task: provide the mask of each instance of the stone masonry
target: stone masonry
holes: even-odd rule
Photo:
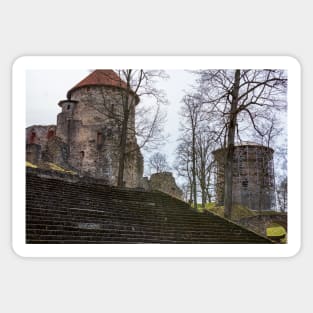
[[[26,129],[26,142],[27,160],[35,164],[44,161],[52,162],[76,170],[79,174],[104,179],[110,184],[115,185],[117,181],[120,138],[123,102],[126,97],[126,85],[113,70],[96,70],[67,92],[67,99],[58,103],[62,110],[57,117],[57,125],[41,126],[31,126]],[[135,135],[135,106],[139,101],[138,96],[131,92],[129,95],[130,113],[128,126],[127,151],[131,151],[126,156],[124,179],[124,185],[128,187],[138,187],[143,174],[143,158],[138,146]]]
[[[181,199],[182,199],[183,194],[181,190],[176,184],[175,180],[171,172],[161,172],[159,173],[155,173],[150,176],[150,180],[148,180],[149,189],[152,190],[158,190],[166,193],[176,198]]]
[[[109,185],[117,185],[119,151],[123,105],[127,95],[127,86],[113,70],[96,70],[68,91],[66,100],[62,100],[58,104],[62,110],[57,117],[57,125],[42,126],[38,125],[31,126],[26,129],[26,160],[32,163],[49,162],[58,164],[64,167],[75,171],[81,176],[88,176],[105,180]],[[157,189],[179,198],[181,197],[181,192],[177,186],[171,173],[153,174],[148,186],[143,179],[143,157],[138,146],[135,134],[135,107],[140,101],[139,97],[130,90],[128,96],[130,111],[128,123],[127,152],[124,173],[124,186],[129,187],[143,187],[147,189]]]
[[[235,146],[233,165],[233,203],[247,207],[252,210],[261,211],[272,210],[275,206],[275,189],[273,155],[274,150],[268,147],[249,142]],[[216,190],[217,202],[219,205],[223,205],[224,197],[224,167],[225,149],[219,149],[213,152],[216,163]]]

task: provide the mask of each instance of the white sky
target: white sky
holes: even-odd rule
[[[91,72],[88,70],[28,70],[26,74],[26,103],[27,107],[26,112],[26,126],[37,125],[43,125],[56,124],[56,116],[61,110],[57,103],[61,100],[66,99],[66,92],[87,76]],[[166,72],[171,76],[168,80],[159,82],[160,88],[165,90],[169,103],[165,108],[167,112],[167,120],[164,131],[171,135],[166,145],[162,146],[159,151],[167,155],[170,165],[173,163],[175,156],[175,149],[177,145],[177,140],[179,125],[179,112],[181,104],[181,100],[184,94],[184,90],[188,90],[195,79],[193,75],[188,72],[181,70],[171,70]],[[143,152],[146,162],[149,156]],[[148,170],[146,165],[144,170]]]

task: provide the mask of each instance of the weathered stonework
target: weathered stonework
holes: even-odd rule
[[[42,148],[47,146],[48,141],[55,137],[56,129],[56,125],[49,125],[45,126],[39,125],[34,125],[26,128],[26,160],[30,162],[36,164],[42,161]]]
[[[251,143],[235,146],[233,165],[233,203],[248,207],[249,209],[257,211],[272,210],[275,206],[275,190],[273,156],[274,150],[268,147]],[[224,199],[224,165],[225,149],[219,149],[213,152],[216,163],[216,192],[217,202],[219,205],[223,205]]]
[[[266,236],[266,229],[272,225],[277,224],[283,227],[287,232],[288,228],[287,215],[286,213],[275,213],[277,214],[264,215],[260,215],[248,217],[243,218],[236,222],[238,223],[238,224],[251,230],[263,236]]]
[[[119,149],[121,126],[115,116],[122,116],[122,99],[125,95],[119,88],[104,86],[97,86],[89,87],[87,86],[71,91],[71,100],[62,101],[58,104],[62,107],[62,112],[58,114],[57,121],[57,136],[67,143],[70,149],[69,154],[68,163],[79,171],[80,173],[94,177],[105,178],[113,185],[117,184]],[[132,99],[133,95],[130,95],[131,108],[129,122],[129,129],[127,141],[127,150],[132,152],[128,153],[126,157],[124,177],[126,187],[134,187],[138,186],[143,173],[143,158],[137,144],[134,130],[135,126],[135,110],[134,105],[137,99]]]
[[[52,162],[74,170],[80,174],[103,179],[114,186],[117,182],[120,138],[121,132],[121,124],[123,108],[123,101],[126,95],[125,83],[111,70],[96,70],[69,91],[67,95],[68,99],[58,102],[62,110],[57,117],[57,125],[42,126],[37,125],[26,128],[26,161],[37,164],[41,162]],[[135,133],[135,106],[139,101],[138,96],[131,92],[128,96],[130,107],[130,111],[128,123],[127,152],[124,173],[124,186],[129,187],[139,187],[143,172],[143,158],[137,143]]]
[[[41,160],[41,145],[37,144],[26,144],[26,161],[27,161],[34,164],[38,164]]]
[[[158,190],[168,194],[176,198],[181,199],[183,198],[183,193],[181,189],[177,186],[174,178],[171,172],[162,172],[160,173],[155,173],[151,175],[150,180],[146,177],[143,178],[141,185],[144,189],[149,190]]]
[[[26,143],[27,161],[36,164],[43,162],[50,162],[61,165],[63,168],[73,170],[81,176],[87,176],[104,180],[111,185],[117,185],[120,140],[123,116],[123,102],[126,98],[127,86],[112,70],[96,70],[67,92],[67,99],[58,103],[62,110],[57,116],[57,125],[42,126],[40,125],[28,127],[26,131]],[[137,95],[130,91],[128,97],[130,111],[129,114],[126,153],[126,158],[124,172],[124,187],[140,187],[146,190],[159,190],[178,198],[182,198],[182,192],[177,186],[171,173],[163,173],[153,174],[150,180],[143,178],[143,157],[138,146],[135,134],[135,107],[140,101]]]

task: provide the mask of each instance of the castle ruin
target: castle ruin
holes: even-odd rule
[[[128,98],[130,111],[128,122],[126,157],[124,172],[124,187],[142,187],[143,167],[143,157],[138,146],[135,134],[135,106],[139,103],[140,99],[127,85],[113,70],[96,70],[68,91],[66,100],[62,100],[58,104],[62,110],[57,117],[57,125],[50,125],[46,126],[36,125],[31,126],[26,129],[26,160],[34,164],[42,162],[50,162],[58,164],[66,168],[74,170],[82,176],[88,176],[105,180],[108,184],[113,185],[117,184],[121,129],[123,117],[123,101]],[[177,188],[176,183],[173,188]]]

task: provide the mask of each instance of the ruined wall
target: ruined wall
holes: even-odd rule
[[[38,164],[41,160],[41,145],[37,144],[26,144],[26,161],[31,163],[34,164]]]
[[[263,236],[266,236],[266,229],[272,225],[273,224],[277,224],[283,227],[286,231],[288,230],[287,223],[288,225],[287,219],[288,221],[287,214],[285,213],[275,213],[277,214],[265,215],[260,215],[248,217],[243,218],[236,222],[238,223],[238,224],[251,230]]]
[[[47,145],[48,141],[55,137],[56,131],[56,125],[49,125],[45,126],[41,125],[34,125],[27,128],[25,133],[26,137],[26,161],[36,164],[42,161],[42,152],[43,148]]]
[[[177,186],[174,178],[171,172],[162,172],[160,173],[155,173],[151,175],[150,180],[143,180],[142,185],[142,187],[146,189],[148,185],[149,190],[158,190],[168,194],[176,198],[181,199],[182,199],[183,195],[183,193],[179,187]]]
[[[29,127],[28,128],[27,126],[25,136],[26,134],[26,144],[37,144],[43,146],[46,144],[49,139],[55,136],[56,132],[56,126],[54,125],[44,125],[46,126],[40,125],[34,125]]]
[[[69,148],[68,145],[63,142],[60,137],[52,137],[54,138],[49,139],[46,144],[42,149],[42,159],[43,161],[58,164],[66,168],[70,167],[69,166],[68,161]]]
[[[273,209],[275,206],[274,173],[273,156],[274,151],[270,148],[256,144],[252,145],[248,145],[236,146],[234,151],[233,170],[233,203],[245,206],[252,210],[260,211]],[[216,163],[216,192],[217,202],[219,205],[223,205],[224,199],[224,165],[225,149],[220,149],[213,152]]]

